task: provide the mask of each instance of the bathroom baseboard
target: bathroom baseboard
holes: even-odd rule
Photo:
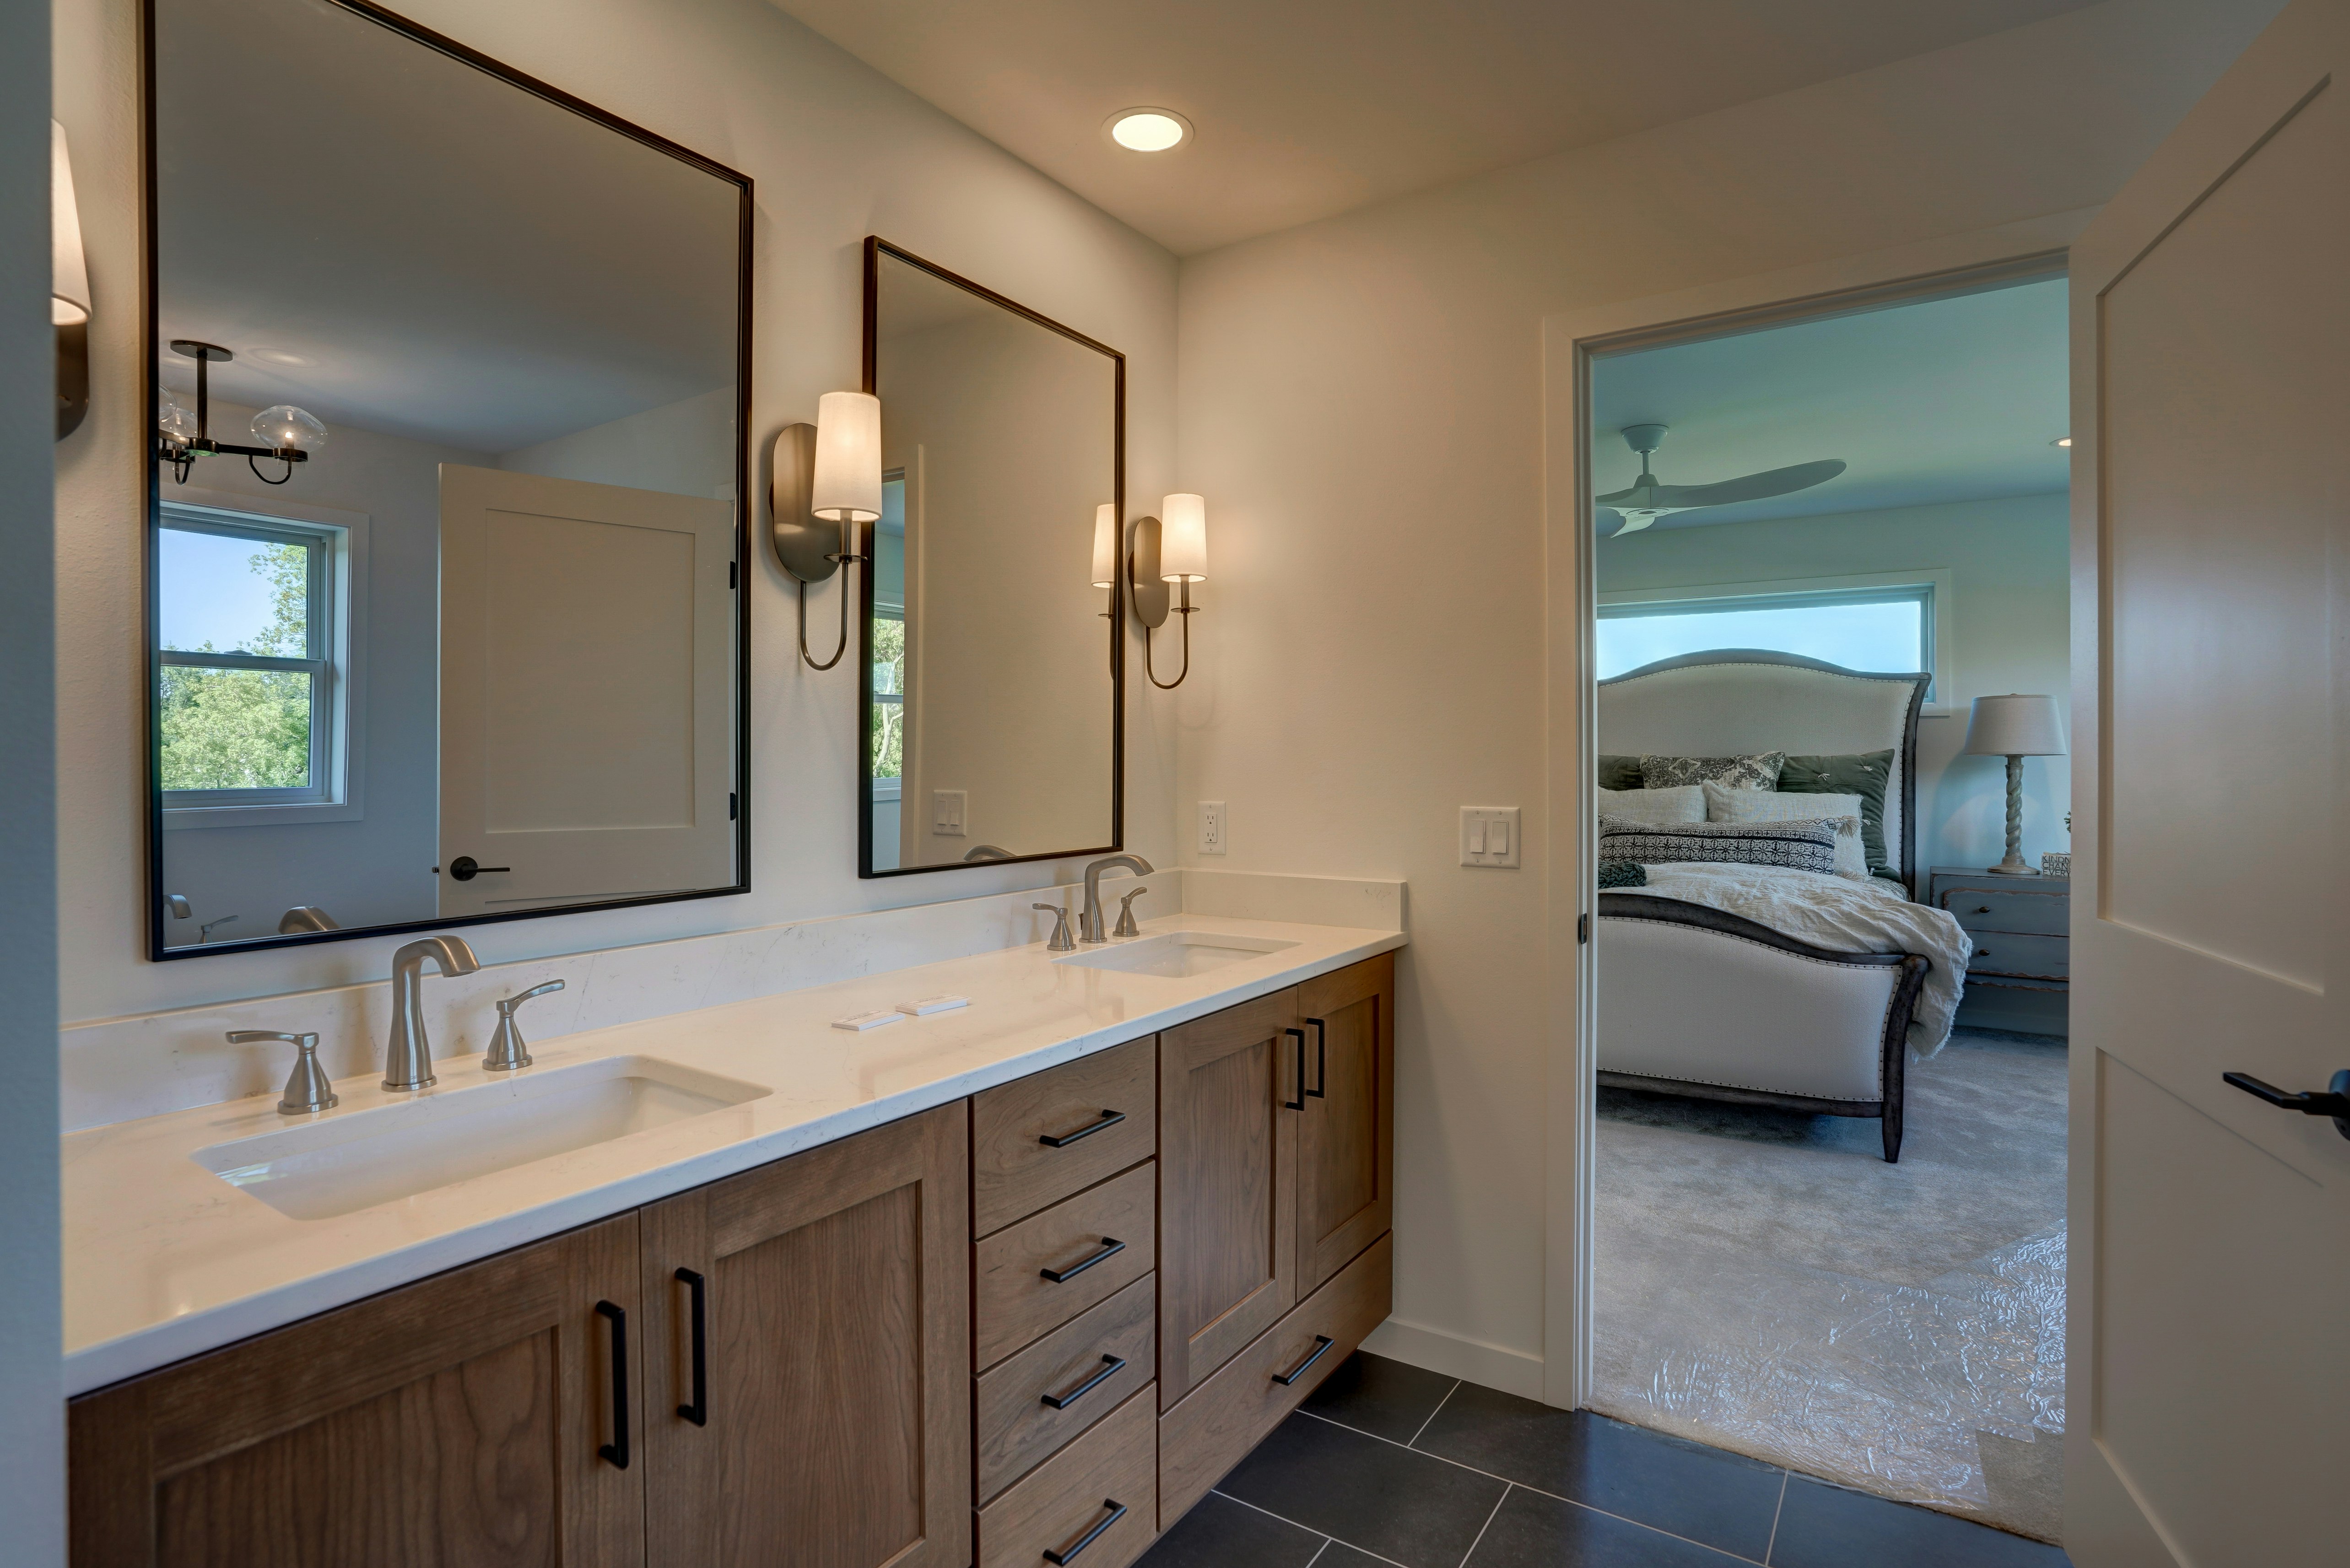
[[[1375,1329],[1361,1345],[1364,1350],[1443,1375],[1538,1401],[1543,1398],[1544,1362],[1542,1357],[1392,1317]]]

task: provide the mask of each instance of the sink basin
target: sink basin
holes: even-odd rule
[[[200,1148],[192,1158],[223,1179],[298,1220],[334,1217],[739,1105],[769,1094],[766,1088],[647,1056],[622,1056],[544,1072],[526,1071],[510,1079],[318,1120]]]
[[[1089,952],[1083,952],[1055,961],[1062,964],[1178,978],[1196,976],[1298,945],[1293,941],[1202,930],[1174,930],[1155,933]]]

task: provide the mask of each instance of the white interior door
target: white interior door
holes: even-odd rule
[[[2344,808],[2350,668],[2345,414],[2350,333],[2350,4],[2296,0],[2083,235],[2074,251],[2075,877],[2074,964],[2066,1547],[2076,1565],[2334,1565],[2350,1561],[2340,1486],[2350,1435],[2350,1144],[2328,1119],[2272,1107],[2221,1081],[2237,1070],[2293,1091],[2320,1090],[2350,1062],[2350,836]]]
[[[443,916],[727,886],[737,880],[732,794],[734,783],[733,503],[444,463],[441,472],[441,685],[440,910]],[[452,874],[461,857],[484,868],[467,880]]]

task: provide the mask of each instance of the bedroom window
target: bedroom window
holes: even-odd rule
[[[1731,586],[1639,591],[1603,596],[1596,628],[1597,679],[1606,680],[1662,659],[1721,649],[1757,649],[1802,656],[1864,671],[1939,671],[1937,620],[1949,589],[1937,572],[1925,580]],[[1940,711],[1939,691],[1929,686],[1928,711]]]

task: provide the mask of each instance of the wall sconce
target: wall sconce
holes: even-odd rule
[[[1198,610],[1191,602],[1191,584],[1206,580],[1207,552],[1204,500],[1195,493],[1179,493],[1162,497],[1163,518],[1144,517],[1135,524],[1128,568],[1136,617],[1146,628],[1146,673],[1158,689],[1173,690],[1187,678],[1189,662],[1189,618]],[[1170,611],[1169,583],[1176,585],[1180,600],[1170,610],[1184,618],[1182,668],[1172,682],[1156,680],[1149,633],[1164,624]]]
[[[88,396],[88,323],[90,313],[90,293],[66,133],[61,124],[52,119],[52,218],[53,278],[52,314],[56,337],[57,439],[62,440],[78,427],[87,414]]]
[[[268,444],[255,447],[217,441],[209,437],[208,365],[213,362],[230,362],[235,356],[222,346],[181,338],[171,343],[172,351],[197,361],[197,407],[192,415],[167,393],[159,395],[157,461],[172,463],[175,483],[185,483],[198,457],[221,454],[245,455],[255,477],[271,485],[288,483],[295,465],[327,444],[328,433],[323,424],[307,411],[288,404],[275,405],[257,413],[249,425],[253,435]],[[287,465],[281,476],[273,480],[260,471],[255,459],[266,455]]]
[[[846,653],[848,582],[842,580],[839,643],[831,658],[819,663],[810,654],[806,642],[806,587],[827,579],[842,565],[870,559],[857,551],[857,529],[881,518],[880,400],[870,393],[841,391],[821,396],[817,423],[789,425],[775,438],[771,491],[771,544],[780,566],[796,580],[799,598],[799,648],[803,659],[817,671],[831,670]],[[834,524],[830,530],[816,526],[816,519]]]

